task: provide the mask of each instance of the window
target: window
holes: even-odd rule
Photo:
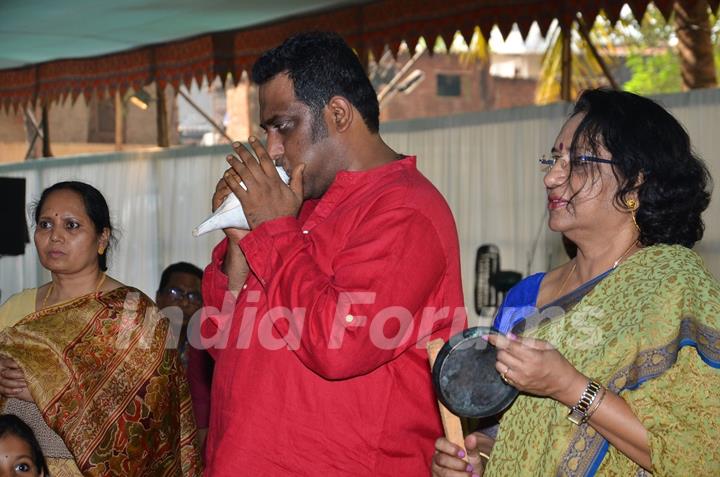
[[[113,96],[100,100],[94,95],[88,105],[89,114],[88,137],[88,142],[103,143],[113,143],[115,140],[115,105]]]
[[[447,97],[459,97],[461,94],[461,77],[457,74],[437,74],[437,95]]]

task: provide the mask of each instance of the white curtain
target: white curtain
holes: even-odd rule
[[[497,244],[501,253],[501,268],[526,274],[547,269],[565,260],[558,236],[545,227],[545,194],[537,163],[538,156],[548,152],[570,108],[568,103],[383,124],[382,133],[387,142],[399,152],[417,155],[419,167],[446,197],[455,215],[461,244],[464,288],[468,309],[473,310],[474,262],[476,247],[486,243]],[[220,231],[198,238],[192,237],[191,230],[209,214],[212,194],[226,163],[227,145],[205,148],[184,148],[39,161],[0,166],[0,176],[27,178],[27,201],[36,201],[44,188],[58,181],[76,179],[91,183],[103,193],[108,201],[115,224],[122,233],[111,261],[110,274],[121,281],[139,288],[153,298],[163,268],[176,261],[189,261],[203,268],[207,264],[212,246],[223,236]],[[720,135],[715,131],[720,120],[720,90],[706,90],[658,97],[688,129],[696,149],[708,164],[715,178],[720,178]],[[39,264],[33,246],[28,244],[25,256],[0,258],[0,286],[3,300],[24,288],[37,286],[49,278]],[[720,204],[713,202],[705,215],[706,237],[696,247],[716,276],[720,276]]]
[[[109,204],[112,219],[119,241],[110,258],[110,274],[121,281],[136,287],[154,298],[161,272],[168,265],[177,261],[188,261],[203,268],[208,263],[211,247],[222,238],[222,232],[214,232],[195,239],[190,231],[210,213],[210,201],[217,181],[225,169],[226,147],[208,147],[148,151],[76,158],[37,161],[0,167],[0,176],[25,177],[29,216],[43,189],[59,181],[78,180],[90,183],[102,192]],[[24,288],[37,286],[49,279],[49,273],[40,266],[33,245],[28,243],[24,257],[0,257],[0,287],[4,299]]]

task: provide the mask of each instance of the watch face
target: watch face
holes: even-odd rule
[[[576,425],[580,425],[583,422],[584,414],[580,412],[575,410],[571,410],[567,417],[570,421]]]
[[[495,368],[496,356],[496,348],[481,337],[485,335],[497,333],[488,327],[477,327],[467,329],[450,339],[441,349],[433,367],[433,380],[438,398],[450,411],[459,416],[474,418],[484,418],[498,414],[508,408],[519,393],[517,389],[503,381]]]
[[[588,412],[597,397],[598,392],[601,387],[598,383],[590,380],[587,386],[576,405],[572,408],[567,416],[570,421],[577,425],[585,422],[588,417]]]

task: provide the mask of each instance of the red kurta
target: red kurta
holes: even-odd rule
[[[465,326],[457,233],[453,217],[442,195],[416,169],[414,156],[407,158],[364,172],[340,172],[321,200],[304,202],[299,219],[285,217],[264,223],[239,242],[252,271],[236,301],[227,293],[227,277],[220,271],[227,244],[225,240],[216,247],[203,280],[205,304],[224,311],[209,314],[202,327],[206,340],[220,339],[210,351],[216,359],[212,393],[207,476],[323,475],[408,476],[428,475],[434,441],[442,432],[425,349],[429,336],[446,338]]]

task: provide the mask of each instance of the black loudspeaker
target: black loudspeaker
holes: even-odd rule
[[[0,177],[0,215],[3,219],[2,231],[0,233],[0,255],[20,255],[24,254],[25,248],[25,244],[29,242],[29,237],[25,212],[25,178],[4,178]]]

